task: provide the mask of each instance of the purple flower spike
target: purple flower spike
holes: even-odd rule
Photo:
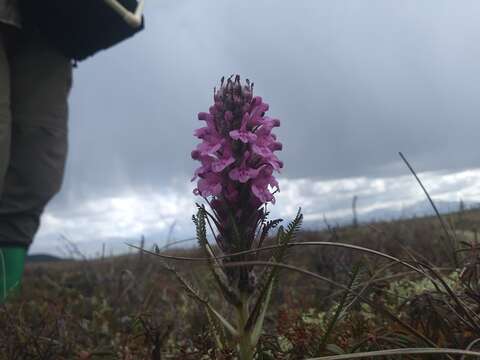
[[[248,209],[253,203],[258,208],[264,203],[273,202],[274,198],[268,185],[277,184],[272,174],[282,168],[283,164],[274,153],[282,150],[282,145],[271,131],[280,125],[280,120],[265,115],[270,106],[264,102],[263,97],[253,95],[253,83],[247,80],[245,85],[240,82],[240,76],[224,79],[214,93],[214,104],[209,108],[209,112],[202,112],[198,113],[198,120],[206,122],[206,126],[197,129],[193,134],[202,141],[192,153],[192,159],[201,162],[201,166],[195,171],[194,179],[198,179],[196,194],[206,197],[211,196],[215,197],[216,203],[228,208],[232,207],[231,201],[235,198],[235,206],[243,206],[242,211],[251,212],[258,209]]]
[[[253,96],[253,84],[247,80],[245,86],[240,83],[240,76],[223,80],[214,93],[214,105],[210,107],[209,112],[198,113],[198,119],[206,122],[205,126],[195,131],[194,135],[201,141],[192,154],[192,158],[202,164],[195,172],[194,179],[198,182],[194,193],[207,199],[211,207],[217,229],[216,241],[221,250],[225,253],[250,249],[259,228],[266,223],[266,213],[264,205],[275,202],[274,193],[278,191],[278,183],[273,174],[284,166],[275,153],[283,149],[272,130],[281,125],[279,120],[266,116],[269,107],[261,97]],[[234,278],[242,292],[252,288],[248,281],[248,269],[227,269],[227,277],[233,282]],[[242,242],[238,243],[240,237]]]

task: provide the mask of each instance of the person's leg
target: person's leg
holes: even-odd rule
[[[0,246],[0,304],[2,304],[7,298],[9,296],[16,293],[20,288],[22,278],[24,269],[24,266],[27,249],[26,247],[18,246]]]
[[[6,46],[6,36],[1,26],[0,28],[0,197],[2,192],[4,180],[9,161],[10,155],[11,123],[10,100],[10,72]]]
[[[67,151],[67,127],[68,109],[67,100],[71,85],[71,64],[69,60],[43,42],[40,38],[31,34],[22,33],[16,41],[10,57],[11,92],[12,130],[10,162],[6,173],[3,193],[0,199],[0,244],[6,244],[28,248],[40,225],[40,217],[46,205],[61,188]]]
[[[0,198],[2,197],[4,181],[10,158],[11,134],[11,126],[10,85],[10,70],[8,50],[12,34],[15,30],[5,25],[0,25]],[[26,253],[26,247],[13,245],[9,246],[0,243],[0,304],[3,303],[8,295],[15,292],[19,287],[23,273],[24,262]]]

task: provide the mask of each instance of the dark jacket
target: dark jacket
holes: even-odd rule
[[[21,22],[20,21],[20,17],[16,2],[16,0],[0,0],[0,22],[15,26],[20,27]]]

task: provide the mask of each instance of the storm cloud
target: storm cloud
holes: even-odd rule
[[[251,0],[239,2],[220,0],[147,1],[145,31],[134,38],[79,65],[71,98],[70,151],[63,191],[48,208],[38,246],[45,246],[62,226],[53,224],[75,218],[75,212],[85,213],[83,230],[92,237],[89,230],[115,220],[108,217],[104,200],[119,197],[132,199],[133,208],[142,209],[137,201],[157,199],[163,210],[171,201],[180,201],[179,209],[189,210],[195,199],[187,182],[195,166],[189,155],[196,142],[191,133],[199,124],[195,113],[207,110],[212,100],[213,88],[223,75],[238,74],[255,82],[255,91],[270,104],[270,115],[282,119],[282,126],[277,133],[284,146],[281,156],[286,165],[282,175],[286,189],[302,180],[310,184],[361,178],[369,180],[403,177],[409,171],[400,161],[397,152],[403,150],[419,171],[442,174],[461,174],[480,167],[478,152],[480,74],[479,3],[475,1],[407,0],[320,1],[316,0],[291,1]],[[290,202],[279,200],[279,213],[298,203],[293,196]],[[344,205],[331,203],[322,211],[341,211]],[[463,191],[462,183],[457,181],[454,191]],[[386,199],[380,197],[369,202],[379,204]],[[161,213],[161,209],[145,205],[147,209]],[[386,190],[395,184],[393,180],[385,183]],[[308,195],[302,201],[309,203]]]

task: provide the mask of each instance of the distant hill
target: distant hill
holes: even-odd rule
[[[374,210],[364,215],[367,221],[376,220],[385,220],[406,219],[418,217],[428,217],[435,214],[434,210],[428,200],[423,200],[408,206],[406,206],[400,209],[388,209]],[[450,214],[458,212],[460,209],[460,202],[450,201],[435,201],[435,205],[441,214]],[[478,203],[474,202],[465,201],[462,206],[463,206],[465,210],[471,210],[478,209]]]
[[[411,219],[428,218],[436,215],[428,200],[423,200],[400,208],[384,208],[376,209],[365,212],[359,211],[358,218],[360,226],[385,221],[389,222],[402,221]],[[441,201],[434,201],[441,215],[456,214],[463,207],[464,211],[475,214],[475,218],[480,219],[480,203],[468,201],[463,202],[462,207],[458,201]],[[348,215],[334,218],[325,217],[325,222],[317,219],[304,221],[302,229],[310,231],[322,231],[326,229],[327,225],[335,227],[349,227],[353,221],[353,215]],[[109,257],[122,256],[138,252],[124,244],[127,243],[135,243],[122,238],[116,238],[108,240],[108,252],[105,257]],[[27,256],[27,263],[33,264],[40,263],[50,263],[74,260],[71,258],[63,258],[48,254],[35,254]],[[99,259],[102,254],[98,252],[94,254],[88,252],[89,248],[98,247],[98,241],[93,241],[89,242],[82,242],[79,247],[88,259]],[[192,242],[179,245],[189,248],[196,244],[195,239]],[[361,204],[362,199],[358,198]],[[161,238],[161,233],[157,238]],[[155,239],[156,235],[151,237]]]
[[[379,221],[390,221],[411,219],[420,217],[429,217],[436,214],[428,200],[423,200],[413,204],[399,208],[382,208],[364,212],[359,211],[358,219],[361,223],[366,224]],[[435,201],[437,208],[442,215],[457,213],[460,209],[460,203],[453,201]],[[352,215],[327,219],[330,223],[340,226],[350,225],[354,219]],[[465,201],[463,204],[465,210],[471,210],[480,209],[479,202],[473,202]],[[320,222],[317,220],[313,221],[304,221],[305,227],[316,225]],[[361,202],[361,197],[358,201]]]
[[[67,260],[62,258],[47,254],[34,254],[32,255],[28,255],[26,259],[27,264],[28,263],[40,263],[53,262],[57,262]]]

